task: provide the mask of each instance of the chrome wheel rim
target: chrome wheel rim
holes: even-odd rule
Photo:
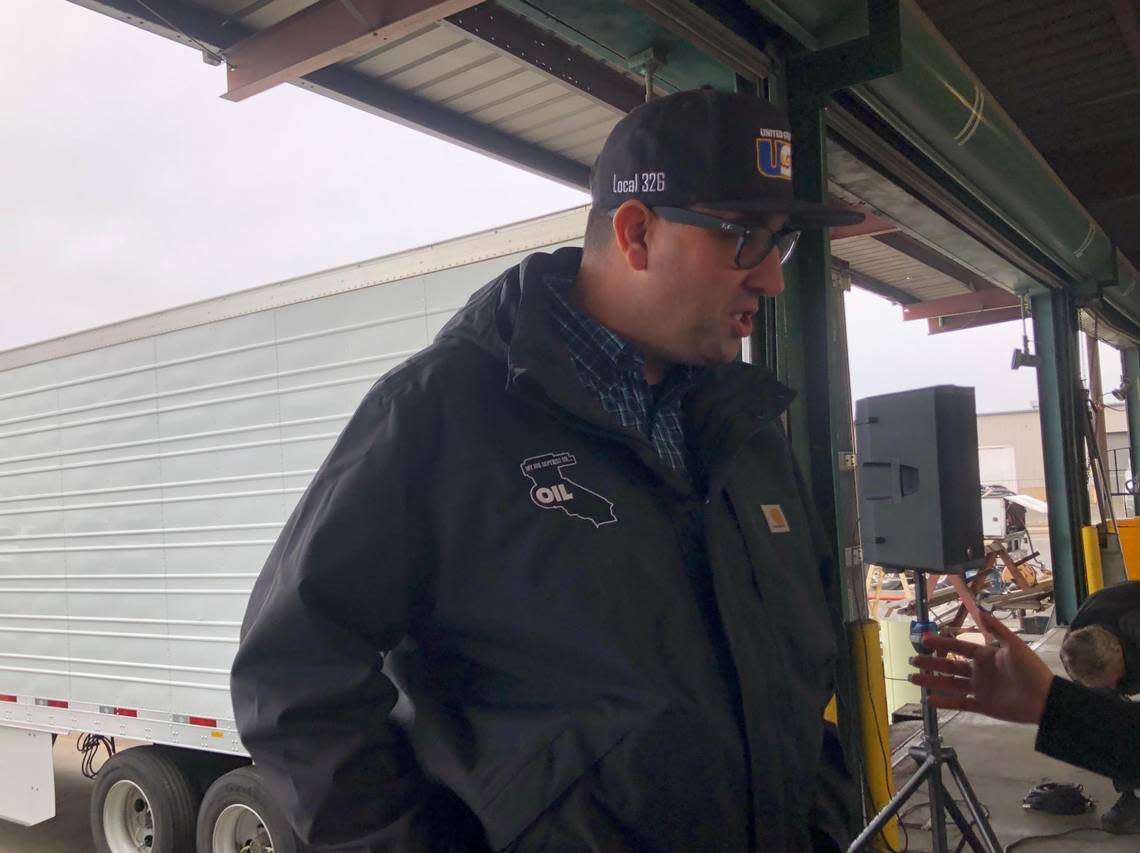
[[[238,803],[227,806],[219,815],[215,823],[212,835],[212,853],[273,853],[273,841],[263,819],[254,809],[246,805]]]
[[[103,803],[103,821],[104,835],[111,853],[148,853],[154,848],[154,817],[149,801],[140,787],[129,780],[119,780],[112,785]]]

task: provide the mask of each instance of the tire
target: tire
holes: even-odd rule
[[[171,754],[150,746],[129,748],[115,755],[104,764],[96,776],[90,807],[90,816],[93,840],[98,853],[193,853],[195,822],[200,797],[186,774]]]
[[[293,831],[281,810],[266,792],[260,772],[252,765],[230,771],[216,780],[207,791],[200,808],[197,823],[197,853],[303,853],[304,847]]]
[[[171,757],[181,769],[194,788],[196,800],[199,804],[212,783],[227,772],[250,763],[249,759],[242,756],[222,754],[155,744],[154,749]]]

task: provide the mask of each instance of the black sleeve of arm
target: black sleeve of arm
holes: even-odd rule
[[[1135,649],[1140,650],[1140,609],[1134,609],[1126,613],[1118,620],[1117,625],[1119,631],[1125,641],[1131,643]]]
[[[1135,778],[1140,776],[1140,705],[1079,686],[1058,676],[1053,680],[1037,735],[1035,746],[1038,751],[1064,762],[1113,778]]]
[[[265,777],[267,787],[301,837],[319,847],[367,851],[428,849],[411,834],[424,820],[417,814],[434,809],[440,792],[421,774],[402,730],[388,719],[399,693],[382,671],[382,653],[394,647],[429,609],[434,566],[421,505],[427,471],[415,469],[429,424],[406,399],[385,397],[377,386],[366,396],[285,525],[253,589],[244,620],[240,645],[231,672],[231,690],[241,739]]]

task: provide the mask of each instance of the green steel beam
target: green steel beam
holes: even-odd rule
[[[779,359],[789,379],[802,395],[789,411],[792,444],[812,486],[813,495],[826,529],[832,532],[831,547],[843,567],[844,616],[852,620],[867,617],[861,560],[854,558],[858,541],[853,466],[847,463],[853,450],[852,413],[843,292],[832,277],[829,237],[825,229],[809,229],[800,238],[783,307],[785,358]],[[794,184],[798,198],[820,202],[828,200],[827,141],[823,110],[830,92],[897,70],[901,55],[898,0],[867,0],[868,35],[787,60],[788,105],[795,148]]]
[[[868,616],[859,542],[853,456],[853,429],[844,294],[832,274],[829,235],[826,229],[809,229],[802,234],[792,263],[786,266],[786,288],[777,308],[777,374],[800,393],[788,411],[788,427],[796,457],[807,478],[813,499],[836,560],[836,622],[856,622]],[[788,60],[785,87],[794,144],[794,185],[797,198],[820,203],[828,199],[827,143],[823,109],[829,92],[890,68],[891,41],[889,7],[894,4],[897,18],[897,0],[870,0],[870,34],[838,47]],[[839,726],[846,754],[862,765],[859,712],[854,697],[856,683],[850,655],[841,654],[838,669]]]
[[[867,617],[861,560],[851,558],[858,543],[853,466],[846,462],[853,450],[852,411],[843,291],[832,276],[829,234],[825,229],[811,229],[802,234],[794,257],[795,263],[788,290],[796,295],[797,332],[791,360],[803,366],[801,380],[797,386],[802,406],[791,410],[793,436],[802,428],[797,450],[825,529],[832,533],[831,549],[843,567],[843,613],[848,621]],[[827,196],[824,127],[819,101],[811,97],[792,100],[791,123],[795,147],[795,181],[798,198],[823,202]],[[796,423],[797,412],[803,423]]]
[[[754,329],[750,339],[752,363],[764,366],[780,379],[778,317],[777,300],[763,299],[760,304],[758,313],[754,320]],[[749,93],[764,97],[766,87],[762,81],[738,74],[735,83],[736,91]]]
[[[1130,465],[1133,481],[1140,479],[1140,350],[1132,348],[1121,351],[1122,371],[1126,388],[1127,426],[1129,435]],[[1133,495],[1133,514],[1140,517],[1140,490]]]
[[[630,59],[653,47],[665,57],[665,62],[654,74],[655,86],[661,94],[709,85],[718,89],[733,90],[735,71],[694,44],[692,40],[665,26],[655,17],[640,9],[612,0],[496,0],[496,4],[530,20],[562,39],[619,68],[627,68]]]
[[[815,50],[821,47],[821,41],[814,32],[821,27],[825,16],[818,14],[815,3],[805,2],[789,3],[776,0],[749,0],[749,4],[767,19],[778,26],[807,49]]]
[[[788,64],[788,77],[789,91],[810,92],[818,94],[825,94],[897,72],[902,68],[902,49],[899,0],[867,0],[868,35],[789,59]]]
[[[1061,290],[1031,297],[1035,342],[1040,360],[1037,375],[1046,487],[1049,509],[1048,516],[1057,619],[1059,624],[1069,624],[1087,593],[1080,530],[1089,520],[1089,507],[1084,464],[1083,433],[1079,418],[1083,417],[1083,397],[1079,392],[1079,364],[1076,311],[1070,294]]]
[[[852,408],[846,329],[844,291],[832,275],[829,233],[824,229],[809,229],[802,235],[793,262],[786,266],[786,289],[778,304],[776,361],[779,377],[800,392],[788,411],[788,427],[797,460],[805,474],[832,553],[837,561],[836,621],[852,623],[868,617],[859,540],[854,470]],[[794,185],[797,198],[820,203],[828,199],[827,147],[824,108],[830,91],[890,70],[901,53],[897,41],[897,0],[869,0],[869,34],[842,45],[787,60],[787,77],[768,89],[786,92],[794,144]],[[853,695],[856,683],[850,655],[842,654],[838,665],[839,730],[847,755],[862,765],[859,713]]]
[[[792,263],[787,264],[786,290],[780,301],[780,318],[786,324],[777,363],[798,395],[788,413],[788,427],[797,459],[804,473],[836,563],[830,594],[834,620],[842,638],[844,624],[867,618],[862,562],[855,548],[858,538],[853,465],[842,464],[853,448],[852,413],[843,291],[835,286],[831,275],[829,237],[827,229],[809,229],[802,234]],[[820,98],[813,96],[795,98],[790,105],[791,128],[795,145],[795,185],[797,197],[818,202],[827,199],[825,132]],[[862,766],[859,714],[852,657],[843,650],[839,657],[837,673],[839,735],[852,766]]]
[[[789,427],[796,456],[807,477],[824,526],[832,535],[830,545],[842,568],[843,614],[848,621],[867,617],[861,559],[857,559],[858,533],[853,465],[848,464],[853,451],[852,416],[844,296],[832,275],[829,236],[825,229],[809,229],[800,238],[778,320],[783,332],[776,357],[789,384],[801,393],[789,411]],[[896,70],[901,56],[898,0],[868,0],[868,35],[844,43],[788,59],[786,86],[795,152],[794,182],[797,198],[820,202],[828,200],[827,141],[823,110],[830,92]]]

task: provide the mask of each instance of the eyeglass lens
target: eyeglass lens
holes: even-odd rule
[[[760,264],[774,248],[778,253],[781,264],[785,263],[792,255],[799,236],[799,232],[786,232],[775,234],[762,229],[757,229],[746,238],[739,249],[737,263],[742,268],[751,268]]]

